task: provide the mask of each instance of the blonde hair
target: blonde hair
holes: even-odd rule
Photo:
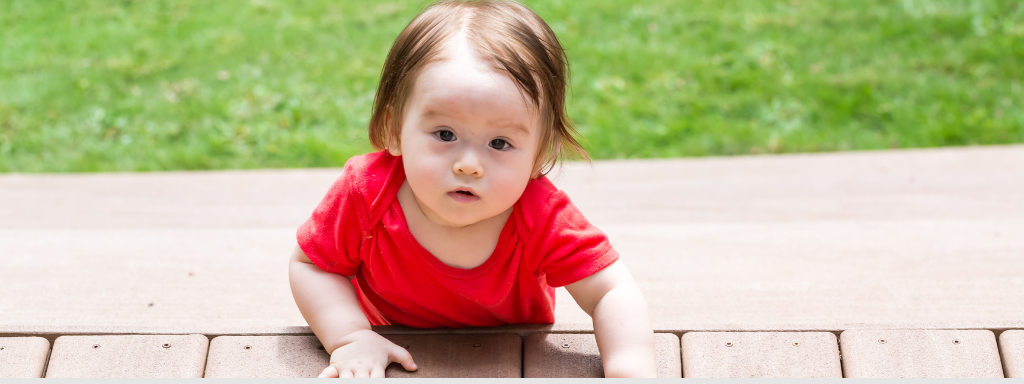
[[[453,35],[463,31],[468,43],[475,48],[484,60],[495,64],[496,69],[507,72],[522,93],[537,107],[541,120],[542,131],[539,149],[534,162],[534,176],[546,174],[568,153],[589,160],[589,156],[576,137],[577,133],[565,111],[565,100],[569,71],[566,55],[551,29],[539,16],[525,6],[510,1],[442,1],[433,4],[420,13],[399,35],[390,50],[383,68],[375,99],[369,126],[369,139],[374,148],[380,150],[387,148],[389,141],[398,142],[405,104],[417,76],[426,65],[437,60],[444,43]]]

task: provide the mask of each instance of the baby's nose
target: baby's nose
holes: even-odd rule
[[[483,168],[477,156],[470,151],[466,151],[453,165],[453,171],[457,174],[463,174],[478,177],[478,178],[483,176]]]

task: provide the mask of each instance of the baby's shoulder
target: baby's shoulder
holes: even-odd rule
[[[361,155],[355,156],[349,159],[345,164],[342,178],[351,186],[357,186],[361,189],[367,192],[384,189],[389,179],[393,178],[395,171],[402,169],[400,158],[391,155],[386,151],[379,151]]]
[[[395,189],[391,184],[400,184],[405,175],[400,158],[390,155],[385,150],[351,157],[345,164],[342,174],[334,183],[330,189],[329,195],[333,195],[339,198],[355,197],[367,208],[371,211],[374,204],[383,203],[381,197]]]
[[[538,225],[540,225],[558,215],[561,210],[568,209],[575,209],[569,198],[564,192],[560,190],[545,176],[541,176],[529,182],[519,201],[522,218],[528,229],[532,229]]]

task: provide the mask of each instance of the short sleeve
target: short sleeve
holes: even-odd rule
[[[530,242],[536,253],[539,272],[547,275],[547,281],[550,286],[559,287],[574,283],[597,272],[618,260],[618,254],[611,246],[605,234],[589,222],[562,191],[556,191],[550,195],[547,204],[549,214],[534,227]]]
[[[359,192],[357,179],[351,161],[346,164],[343,174],[334,183],[308,220],[297,229],[297,243],[309,259],[322,270],[346,276],[352,276],[357,272],[360,265],[359,250],[364,225],[366,208]]]

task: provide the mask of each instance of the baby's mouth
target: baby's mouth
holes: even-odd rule
[[[467,190],[456,190],[454,191],[448,192],[448,195],[457,202],[462,203],[471,203],[479,200],[481,198],[476,195],[471,191]]]

